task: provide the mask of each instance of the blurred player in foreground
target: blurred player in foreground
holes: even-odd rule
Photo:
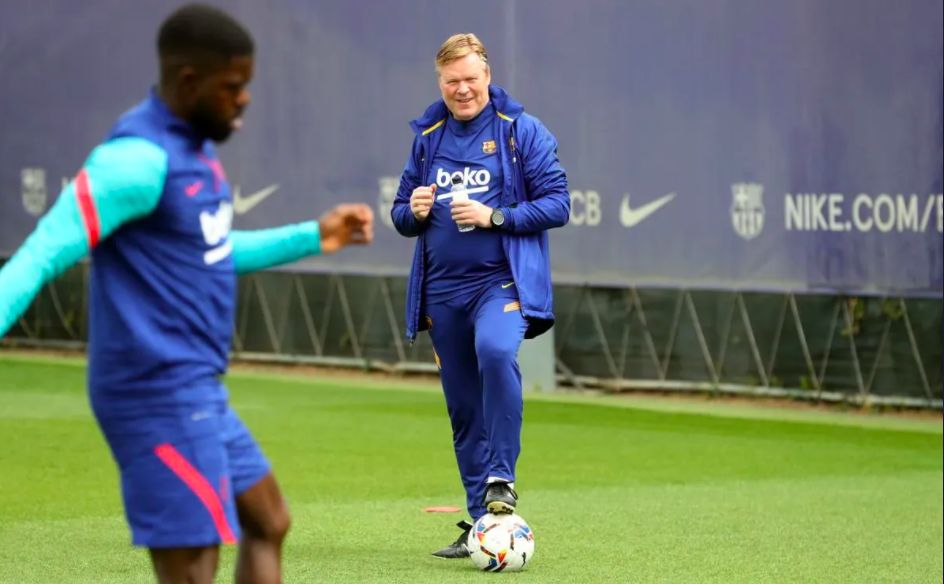
[[[88,382],[91,406],[120,470],[123,499],[135,545],[148,547],[159,582],[212,582],[218,563],[219,545],[239,542],[236,582],[280,582],[281,546],[290,524],[289,511],[268,463],[254,439],[230,407],[220,376],[225,372],[234,321],[236,275],[373,240],[373,215],[368,205],[340,204],[316,220],[260,231],[229,231],[233,214],[230,189],[212,142],[222,142],[238,129],[251,98],[246,88],[252,77],[254,43],[245,27],[216,8],[195,4],[181,7],[163,22],[158,35],[160,82],[148,98],[120,118],[107,139],[92,151],[78,175],[0,273],[0,337],[15,323],[44,283],[92,252],[89,317]]]

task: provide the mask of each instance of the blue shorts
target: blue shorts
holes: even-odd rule
[[[246,427],[229,406],[224,403],[190,409],[180,414],[131,418],[97,418],[120,471],[123,501],[127,520],[131,528],[133,544],[150,548],[201,547],[235,543],[240,533],[234,497],[246,491],[270,472],[270,465]]]

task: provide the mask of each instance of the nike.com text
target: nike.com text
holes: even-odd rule
[[[936,229],[938,233],[944,232],[944,197],[941,193],[924,196],[919,195],[887,194],[870,195],[865,193],[856,195],[851,201],[842,193],[787,193],[784,200],[784,213],[786,229],[790,231],[821,231],[844,232],[848,231],[871,232],[926,232]]]

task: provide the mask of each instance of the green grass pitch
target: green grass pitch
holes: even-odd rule
[[[520,511],[536,532],[535,560],[524,573],[495,575],[478,573],[469,562],[436,560],[429,552],[454,539],[460,514],[427,514],[422,508],[437,505],[464,505],[442,396],[430,383],[236,372],[227,377],[232,401],[268,454],[292,508],[294,524],[285,548],[285,582],[350,582],[455,583],[500,580],[522,582],[809,583],[942,582],[942,422],[634,398],[527,395],[522,455],[519,464]],[[42,358],[5,353],[0,364],[0,583],[128,583],[153,581],[145,551],[132,548],[121,510],[116,471],[91,415],[84,391],[84,364],[79,360]],[[233,549],[224,550],[218,582],[232,581]]]

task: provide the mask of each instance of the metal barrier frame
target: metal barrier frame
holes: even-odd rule
[[[909,312],[909,299],[897,297],[878,298],[886,315],[872,358],[864,360],[857,342],[859,298],[834,296],[826,338],[811,338],[804,326],[797,293],[778,294],[782,299],[768,350],[763,351],[743,292],[730,291],[730,304],[717,332],[714,352],[691,290],[662,291],[676,296],[664,345],[658,348],[651,319],[638,288],[602,289],[587,285],[578,287],[577,300],[557,307],[558,320],[555,338],[555,362],[559,385],[615,391],[632,390],[748,395],[846,403],[861,407],[876,406],[942,409],[942,386],[930,380],[924,356],[934,352],[940,364],[940,345],[925,347],[918,341]],[[395,372],[437,373],[428,336],[422,334],[414,345],[404,343],[401,302],[394,289],[404,278],[269,271],[241,277],[239,284],[239,302],[233,341],[233,358],[237,360],[309,364]],[[60,288],[70,285],[64,281],[49,283],[37,303],[19,320],[19,335],[3,340],[3,345],[84,348],[89,264],[84,263],[74,269],[72,288],[81,288],[77,307],[63,300]],[[889,333],[898,321],[904,327],[910,359],[920,382],[920,395],[876,395],[874,382],[882,360],[890,358]],[[774,373],[788,324],[792,324],[809,387],[779,387]],[[588,318],[596,335],[592,340],[604,360],[604,371],[580,371],[571,347],[574,326],[583,318]],[[697,342],[699,359],[705,370],[701,380],[684,379],[677,369],[677,343],[686,321]],[[732,332],[737,325],[745,332],[746,354],[755,383],[733,382],[725,377],[725,365],[732,352]],[[629,342],[636,326],[641,337],[644,355],[655,371],[654,377],[628,370]],[[827,372],[844,344],[851,359],[852,383],[839,386],[827,382]],[[597,297],[602,294],[611,300],[618,294],[622,308],[621,314],[601,314]],[[305,286],[319,278],[327,290],[315,300]],[[289,329],[304,331],[305,346],[288,341]],[[604,325],[619,326],[618,342],[613,342]],[[366,299],[352,299],[351,284],[356,279],[360,296],[366,291]],[[331,339],[341,339],[338,349],[328,348]],[[822,347],[817,356],[811,348],[813,339]],[[381,338],[368,343],[368,336]]]

